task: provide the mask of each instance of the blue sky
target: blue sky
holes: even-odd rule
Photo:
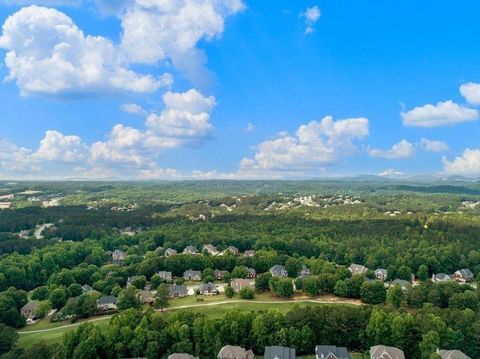
[[[304,178],[339,175],[440,173],[476,176],[480,174],[479,114],[480,100],[480,36],[480,4],[476,1],[338,1],[161,0],[117,2],[110,0],[2,0],[0,4],[0,21],[3,25],[0,41],[0,77],[7,79],[0,86],[0,178],[91,178],[154,179],[211,178]]]

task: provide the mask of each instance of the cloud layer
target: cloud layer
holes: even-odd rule
[[[452,101],[447,101],[443,102],[440,102],[435,105],[428,104],[420,107],[417,107],[410,111],[401,113],[404,126],[421,127],[430,127],[454,125],[459,123],[478,120],[479,114],[477,110],[465,107],[457,104]]]

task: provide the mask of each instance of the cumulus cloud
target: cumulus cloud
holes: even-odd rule
[[[316,22],[320,19],[321,13],[321,12],[318,6],[314,6],[312,7],[308,7],[301,15],[305,20],[306,29],[305,30],[305,34],[310,34],[314,32],[314,26]]]
[[[400,176],[404,174],[403,172],[395,170],[396,169],[390,168],[388,169],[387,169],[378,174],[378,176],[387,177],[391,177]]]
[[[462,84],[460,88],[460,92],[465,99],[470,103],[475,105],[479,105],[480,103],[480,84],[479,84],[471,82],[463,84]]]
[[[415,154],[415,148],[413,144],[404,139],[398,143],[393,145],[391,149],[383,149],[369,148],[368,151],[369,156],[373,157],[389,159],[401,159],[410,157]]]
[[[38,170],[38,168],[31,160],[31,150],[23,147],[19,147],[14,144],[9,142],[5,140],[0,140],[0,172],[10,174],[8,173],[21,172],[34,172]]]
[[[444,157],[442,161],[443,163],[445,173],[450,174],[472,176],[480,175],[480,149],[470,149],[466,148],[462,155],[457,157],[451,161]]]
[[[78,162],[86,159],[88,150],[86,145],[84,144],[79,136],[71,135],[66,135],[54,130],[49,130],[45,132],[45,137],[40,141],[40,145],[37,151],[31,156],[35,160],[59,161],[66,162]]]
[[[9,71],[7,79],[16,83],[20,90],[22,95],[34,94],[45,95],[62,95],[66,96],[89,95],[107,92],[128,91],[142,93],[152,92],[163,86],[168,86],[173,82],[170,75],[166,74],[158,78],[148,75],[139,74],[129,69],[127,59],[111,41],[103,37],[86,35],[81,31],[67,15],[54,9],[35,6],[28,6],[9,16],[3,25],[0,40],[0,48],[6,49],[5,64]]]
[[[442,141],[431,140],[424,138],[423,137],[420,141],[420,145],[425,151],[430,152],[443,152],[448,151],[449,147],[447,143]]]
[[[435,105],[428,104],[420,107],[417,107],[410,111],[401,113],[404,126],[421,127],[431,127],[453,125],[464,122],[478,120],[479,114],[477,110],[465,107],[450,101],[443,102],[440,102]]]
[[[123,29],[121,43],[124,50],[131,61],[138,63],[153,64],[163,60],[172,61],[175,66],[186,73],[193,80],[205,75],[203,68],[205,57],[204,53],[196,47],[199,40],[211,40],[218,37],[224,32],[225,18],[242,10],[246,7],[241,0],[199,0],[195,1],[183,0],[136,0],[121,17],[121,23]]]
[[[132,114],[147,114],[147,111],[143,109],[140,105],[132,103],[125,103],[120,106],[121,111]]]
[[[253,158],[243,158],[240,164],[240,172],[254,172],[277,171],[289,172],[318,170],[318,167],[335,163],[345,156],[352,154],[356,149],[355,141],[366,138],[369,133],[369,123],[367,118],[356,118],[334,121],[330,115],[319,121],[312,121],[299,127],[294,135],[280,134],[277,138],[265,141],[256,146],[256,152]]]

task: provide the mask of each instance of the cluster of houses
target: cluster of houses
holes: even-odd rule
[[[211,244],[207,244],[203,246],[201,253],[194,245],[186,246],[182,252],[184,254],[188,254],[193,255],[205,253],[212,256],[219,256],[228,254],[237,256],[241,254],[239,249],[237,247],[230,245],[223,251],[218,250],[217,247]],[[177,250],[171,248],[167,248],[164,252],[164,257],[169,257],[178,254]],[[252,257],[256,254],[254,250],[247,250],[242,254],[246,257]]]
[[[315,348],[315,359],[351,359],[352,357],[346,347],[341,347],[330,345],[317,345]],[[394,347],[382,345],[378,345],[370,348],[370,359],[405,359],[405,354],[401,349]],[[252,350],[247,350],[238,346],[227,345],[222,347],[217,356],[217,359],[254,359],[255,356]],[[264,354],[264,359],[298,359],[295,349],[281,346],[266,346]],[[443,359],[472,359],[458,350],[437,350],[437,354]],[[167,359],[197,359],[193,356],[185,353],[176,353],[170,355]]]

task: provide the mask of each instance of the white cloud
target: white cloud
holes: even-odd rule
[[[250,122],[248,122],[248,123],[244,130],[246,132],[252,132],[255,128],[254,124]]]
[[[401,159],[410,157],[415,154],[415,150],[414,145],[404,139],[398,143],[393,145],[391,149],[386,149],[388,150],[383,149],[369,148],[368,151],[369,156],[373,157],[389,159]]]
[[[305,34],[310,34],[314,32],[314,26],[316,22],[320,19],[321,13],[321,12],[318,6],[308,7],[302,14],[301,12],[301,16],[305,18],[305,26],[306,24]]]
[[[120,106],[121,111],[132,114],[143,114],[143,115],[147,114],[147,111],[143,109],[140,105],[132,103],[125,103]]]
[[[80,137],[73,135],[66,136],[59,132],[53,130],[49,130],[45,132],[45,137],[40,141],[40,145],[37,151],[32,156],[33,159],[38,160],[58,161],[67,162],[77,162],[86,160],[88,150],[86,145],[82,142]]]
[[[298,128],[295,135],[283,134],[274,139],[265,141],[256,146],[256,152],[253,158],[243,158],[240,164],[240,171],[246,173],[283,171],[282,172],[313,171],[318,170],[320,166],[332,164],[338,161],[344,156],[352,154],[356,149],[354,141],[366,138],[369,132],[369,123],[367,118],[356,118],[334,121],[330,115],[319,121],[312,121]]]
[[[475,105],[479,105],[480,103],[480,84],[479,84],[471,82],[463,84],[460,87],[460,91],[463,97],[470,103]]]
[[[398,171],[392,168],[390,168],[378,174],[378,176],[387,177],[391,177],[403,175],[404,173],[400,171]]]
[[[420,107],[417,107],[410,111],[401,113],[404,126],[421,127],[432,127],[449,125],[453,125],[464,122],[478,120],[479,114],[477,110],[465,107],[457,104],[451,101],[447,101],[443,102],[440,102],[435,105],[428,104]]]
[[[136,0],[121,17],[121,22],[123,30],[121,43],[125,52],[133,62],[151,64],[166,60],[171,60],[175,66],[186,73],[190,78],[195,80],[200,76],[204,76],[203,65],[205,61],[205,54],[195,46],[201,40],[211,40],[223,34],[225,23],[225,18],[242,10],[246,7],[241,0]]]
[[[442,160],[444,168],[444,172],[448,174],[463,175],[469,176],[476,175],[480,175],[480,149],[470,149],[466,148],[462,155],[455,158],[454,160],[450,161],[445,157]]]
[[[22,94],[59,95],[67,96],[86,95],[108,92],[127,91],[143,93],[152,92],[163,86],[171,85],[172,79],[168,73],[157,79],[150,75],[143,75],[129,70],[127,59],[112,42],[103,37],[85,35],[73,22],[68,16],[54,9],[35,6],[23,8],[9,17],[3,25],[3,32],[0,38],[0,48],[7,50],[5,64],[9,71],[8,80],[15,81]]]
[[[28,172],[34,172],[38,170],[38,167],[34,165],[31,160],[31,150],[23,147],[19,147],[7,141],[0,139],[0,172],[3,173]]]
[[[447,143],[442,141],[430,140],[425,138],[421,138],[420,145],[425,151],[430,152],[443,152],[448,151],[449,147]]]

